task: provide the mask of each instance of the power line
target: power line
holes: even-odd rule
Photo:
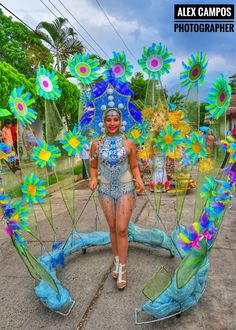
[[[100,55],[98,53],[91,44],[87,41],[86,40],[81,34],[71,23],[61,12],[50,0],[48,0],[49,2],[57,11],[65,20],[66,18],[68,22],[72,27],[80,36],[84,41],[85,42],[92,48],[90,49],[94,50],[92,51],[90,50],[88,46],[86,46],[87,50],[91,53],[93,53],[93,52],[94,51],[100,58]],[[40,1],[47,7],[43,1],[41,0]]]
[[[71,12],[63,3],[61,0],[58,0],[60,3],[64,8],[75,20],[79,25],[89,36],[94,42],[103,53],[109,58],[109,56],[103,48],[101,48],[101,47],[92,36],[86,29]]]
[[[135,60],[136,62],[136,58],[127,45],[123,39],[118,31],[115,27],[114,25],[109,18],[105,11],[100,4],[98,0],[96,0],[97,3],[103,13],[107,19],[110,24],[113,28],[115,32],[121,40],[124,45],[130,54]]]
[[[34,29],[33,29],[26,23],[16,15],[10,10],[1,3],[0,4],[1,6],[12,15],[17,19],[29,29],[33,32],[35,33]]]
[[[40,0],[40,1],[52,14],[56,19],[57,17],[57,15],[47,6],[44,2]]]
[[[25,22],[21,19],[9,9],[6,7],[1,3],[0,2],[0,6],[1,6],[7,11],[14,17],[18,20],[30,30],[37,36],[38,36],[34,29],[32,28]],[[56,47],[50,44],[50,46],[56,50],[57,50]]]
[[[42,0],[39,1],[53,14],[53,15],[57,20],[58,16],[58,15],[55,14]],[[87,48],[87,49],[90,53],[91,51],[86,45],[85,48]],[[70,25],[70,22],[69,23]]]
[[[40,1],[53,15],[57,20],[58,17],[45,3],[41,0]],[[57,47],[55,47],[50,44],[54,49],[58,51],[59,50],[55,48]],[[87,46],[86,48],[91,52]],[[70,23],[69,20],[68,22]]]

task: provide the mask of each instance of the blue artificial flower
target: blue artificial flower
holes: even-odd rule
[[[68,67],[72,75],[82,82],[83,84],[88,85],[90,84],[99,77],[99,71],[98,73],[99,67],[99,63],[98,59],[94,58],[92,59],[88,53],[86,53],[80,54],[76,53],[73,58],[68,60]]]
[[[124,52],[120,53],[116,52],[113,52],[114,57],[106,62],[105,67],[104,65],[105,70],[102,75],[106,78],[110,79],[110,71],[111,69],[113,73],[116,80],[117,79],[123,82],[126,82],[127,78],[131,76],[132,74],[133,65],[132,65],[126,60],[126,56]]]
[[[53,70],[52,72],[51,72],[42,67],[39,66],[37,70],[36,77],[36,83],[37,91],[38,95],[48,100],[57,100],[61,95],[61,91],[58,87],[58,78]]]
[[[170,64],[171,62],[175,62],[175,58],[171,58],[172,53],[168,52],[168,50],[166,46],[161,43],[157,44],[153,43],[147,50],[145,46],[143,50],[142,58],[137,61],[140,65],[143,71],[148,74],[149,78],[153,80],[160,79],[160,77],[166,73],[169,73],[170,68]]]
[[[180,73],[181,85],[190,89],[195,86],[200,86],[203,84],[206,72],[207,65],[208,63],[206,59],[206,54],[201,52],[196,52],[195,56],[192,54],[188,60],[188,64],[183,63],[182,61],[182,65],[185,69],[184,71]]]
[[[44,141],[38,141],[38,146],[36,146],[33,148],[32,159],[36,161],[36,164],[40,166],[42,168],[46,166],[54,167],[57,165],[56,164],[55,160],[61,156],[60,149],[57,147],[53,145],[49,145]]]
[[[228,108],[230,104],[231,96],[231,87],[227,82],[223,75],[221,73],[220,77],[213,82],[213,86],[210,91],[210,92],[207,97],[206,102],[210,104],[206,106],[206,110],[209,113],[208,118],[219,119],[220,116],[225,113]]]
[[[22,87],[14,88],[11,92],[10,97],[8,102],[11,109],[16,118],[22,122],[23,126],[25,126],[32,123],[36,120],[37,116],[37,112],[35,111],[30,107],[35,101],[34,99],[30,99],[31,95],[31,93],[27,92],[23,94],[24,86],[20,86]]]

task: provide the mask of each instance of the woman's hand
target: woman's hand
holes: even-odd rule
[[[94,192],[96,190],[97,186],[97,179],[91,179],[91,181],[89,183],[89,188]]]
[[[145,190],[143,182],[141,178],[137,178],[136,180],[135,178],[136,188],[137,186],[137,191],[141,193]]]

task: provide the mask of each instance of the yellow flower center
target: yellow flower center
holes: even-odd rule
[[[5,155],[7,154],[2,151],[0,151],[0,159],[3,159],[7,161],[8,159],[7,155]]]
[[[199,153],[202,149],[202,147],[198,141],[197,141],[192,145],[192,149],[195,154]]]
[[[163,142],[168,145],[172,143],[173,140],[173,136],[169,133],[167,133],[163,138]]]
[[[147,155],[146,151],[142,149],[138,152],[138,156],[142,159],[143,158],[148,158]]]
[[[36,185],[29,184],[28,187],[28,194],[34,196],[36,195]]]
[[[80,145],[80,141],[75,137],[72,137],[72,138],[68,140],[68,144],[73,148],[75,149],[76,147]]]
[[[135,129],[134,129],[131,134],[135,139],[139,138],[141,136],[141,132],[139,130]]]
[[[169,151],[168,156],[171,158],[176,160],[182,158],[182,151],[178,149],[177,149],[172,152]]]
[[[201,159],[199,163],[199,171],[202,172],[206,172],[204,173],[210,172],[213,168],[213,164],[211,159],[209,158],[207,159]]]
[[[40,152],[38,158],[39,156],[39,160],[40,159],[47,162],[50,158],[51,154],[50,152],[44,149],[43,148]]]
[[[11,218],[9,219],[15,220],[19,222],[20,222],[20,217],[18,212],[15,212]]]

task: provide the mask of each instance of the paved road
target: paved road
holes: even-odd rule
[[[58,276],[68,290],[75,301],[75,305],[70,315],[66,318],[52,312],[43,306],[34,294],[34,284],[21,261],[1,229],[0,242],[1,246],[0,253],[1,266],[0,271],[1,284],[0,289],[0,329],[84,329],[88,330],[117,329],[131,330],[136,329],[204,329],[225,330],[236,329],[236,229],[236,202],[234,199],[232,208],[228,211],[224,221],[216,244],[210,258],[212,266],[210,271],[208,284],[204,295],[198,305],[185,313],[179,318],[174,318],[158,323],[142,326],[134,325],[134,309],[142,304],[146,300],[141,291],[147,279],[162,265],[174,268],[177,264],[177,260],[170,257],[168,252],[160,249],[156,250],[135,243],[130,244],[127,266],[128,270],[128,284],[125,292],[118,292],[110,273],[112,258],[110,246],[91,248],[87,250],[86,255],[79,252],[70,257],[64,270],[58,270]],[[55,224],[59,239],[65,239],[71,228],[71,223],[59,193],[55,192],[52,196]],[[143,195],[137,198],[137,205],[132,218],[139,226],[162,228],[157,222],[152,208]],[[175,215],[175,197],[164,194],[162,198],[161,211],[161,216],[169,232],[173,228]],[[95,231],[96,225],[94,201],[90,201],[77,226],[78,231]],[[54,236],[41,210],[37,207],[38,224],[46,247],[50,248]],[[189,225],[192,221],[194,194],[189,194],[186,199],[182,222]],[[77,213],[81,210],[90,193],[85,187],[81,187],[76,190]],[[29,243],[31,250],[36,256],[41,253],[40,245],[32,239]],[[107,225],[100,209],[99,210],[98,230],[107,230]]]

